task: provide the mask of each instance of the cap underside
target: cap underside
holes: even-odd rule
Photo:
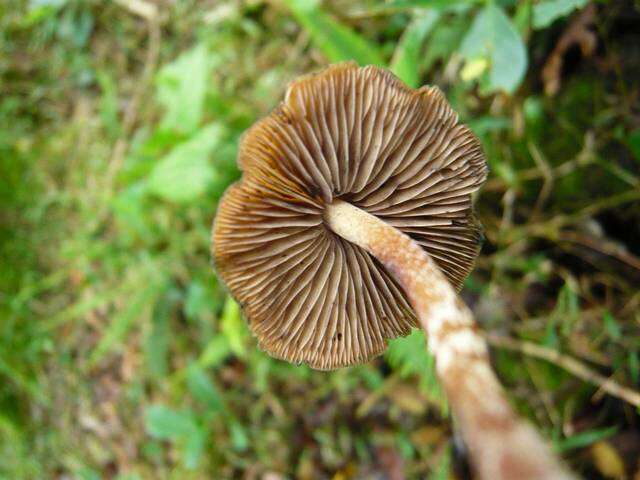
[[[323,206],[337,197],[358,206],[411,236],[430,254],[458,289],[470,270],[479,250],[478,228],[472,213],[471,194],[485,181],[487,170],[480,144],[467,127],[458,123],[457,117],[438,88],[410,89],[386,70],[347,63],[332,66],[317,74],[306,76],[290,85],[284,102],[272,114],[255,124],[242,138],[238,163],[244,172],[242,180],[229,188],[219,206],[213,233],[213,251],[216,268],[234,297],[238,300],[261,347],[275,357],[321,369],[331,369],[366,361],[385,350],[387,339],[408,334],[415,323],[414,314],[398,284],[375,258],[331,232],[323,223]]]

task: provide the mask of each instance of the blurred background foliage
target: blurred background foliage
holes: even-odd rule
[[[236,306],[212,273],[209,251],[209,231],[219,197],[240,174],[234,162],[240,134],[279,102],[289,80],[334,61],[351,60],[387,66],[410,86],[436,83],[483,142],[492,174],[477,203],[486,238],[482,255],[462,294],[486,330],[512,338],[511,348],[493,348],[494,363],[517,408],[548,436],[574,469],[589,478],[640,478],[640,419],[638,410],[554,365],[514,351],[525,340],[572,355],[600,373],[636,388],[640,386],[640,8],[637,2],[570,0],[243,0],[115,0],[3,0],[0,13],[0,478],[120,479],[190,478],[301,479],[467,478],[469,474],[420,332],[392,342],[386,355],[366,365],[325,373],[273,360],[258,350]]]

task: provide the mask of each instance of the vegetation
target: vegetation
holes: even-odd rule
[[[466,123],[481,137],[492,173],[477,202],[486,237],[481,257],[462,294],[486,330],[509,339],[492,350],[496,368],[517,408],[548,436],[576,472],[588,478],[640,478],[640,410],[565,370],[561,362],[547,362],[520,351],[527,341],[571,356],[595,372],[637,390],[640,382],[640,8],[632,2],[589,3],[585,0],[414,0],[360,1],[254,0],[158,2],[147,0],[6,0],[0,4],[0,408],[0,478],[149,479],[404,478],[467,478],[468,474],[420,332],[392,342],[388,354],[367,365],[326,373],[273,360],[258,350],[236,306],[218,282],[210,264],[209,233],[218,198],[239,174],[234,160],[240,134],[278,103],[290,79],[331,62],[349,59],[388,66],[409,85],[438,84]]]

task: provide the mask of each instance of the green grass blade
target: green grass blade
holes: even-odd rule
[[[441,15],[434,9],[429,9],[417,13],[412,21],[407,27],[394,53],[390,66],[391,71],[408,85],[415,88],[419,86],[420,82],[418,67],[420,56],[420,51],[426,37],[432,30]]]
[[[596,442],[610,437],[616,433],[618,429],[617,425],[610,427],[585,431],[571,436],[567,438],[555,441],[554,446],[556,452],[561,453],[571,450],[586,447]]]
[[[385,64],[380,53],[375,46],[346,26],[340,23],[319,8],[314,2],[307,0],[283,0],[300,25],[306,29],[316,45],[331,62],[354,60],[361,65],[373,64],[381,66]]]

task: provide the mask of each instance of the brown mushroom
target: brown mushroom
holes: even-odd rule
[[[228,190],[220,204],[213,230],[213,254],[218,273],[238,300],[261,347],[274,356],[321,369],[331,369],[368,360],[385,349],[387,339],[406,334],[418,322],[427,333],[430,348],[436,359],[436,369],[470,452],[474,468],[482,479],[571,479],[534,430],[515,415],[491,369],[485,341],[478,332],[472,314],[456,293],[478,253],[478,228],[472,213],[471,194],[482,184],[488,172],[478,140],[457,118],[438,88],[424,87],[414,92],[381,68],[338,64],[292,83],[283,102],[271,115],[255,124],[243,138],[238,156],[244,178]]]
[[[240,304],[261,347],[276,357],[322,369],[331,369],[369,360],[385,350],[387,339],[408,334],[417,321],[402,289],[380,262],[357,246],[335,234],[323,219],[326,207],[338,198],[363,209],[414,238],[436,261],[452,284],[459,288],[472,266],[478,251],[478,228],[472,214],[470,194],[485,180],[487,170],[479,142],[466,126],[461,125],[440,91],[433,86],[412,91],[387,71],[373,67],[359,68],[349,63],[333,66],[316,75],[306,76],[289,86],[284,104],[244,134],[238,161],[245,174],[242,181],[231,188],[221,202],[214,229],[214,259],[219,273]]]

